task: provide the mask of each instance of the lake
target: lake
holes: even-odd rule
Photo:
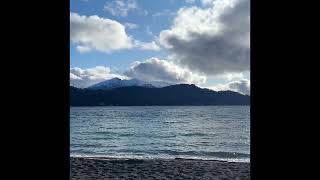
[[[131,158],[180,158],[233,161],[250,162],[250,106],[132,106],[128,107],[112,106],[104,107],[70,107],[70,156],[100,157]]]

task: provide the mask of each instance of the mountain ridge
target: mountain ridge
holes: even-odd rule
[[[106,80],[90,86],[85,89],[89,89],[97,90],[102,89],[111,89],[115,88],[133,86],[137,86],[153,88],[159,88],[171,85],[173,85],[173,83],[166,82],[162,81],[145,81],[134,78],[132,79],[123,79],[123,80],[119,78],[111,78],[113,79]]]
[[[147,106],[153,106],[196,105],[250,105],[250,96],[241,94],[233,91],[216,91],[200,88],[192,84],[179,84],[177,85],[173,85],[160,88],[152,88],[137,86],[131,86],[108,89],[101,89],[97,90],[91,89],[82,89],[70,86],[70,106]]]

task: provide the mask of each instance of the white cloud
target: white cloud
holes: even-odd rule
[[[139,25],[132,23],[127,22],[126,24],[125,22],[125,26],[129,29],[136,29],[140,26]]]
[[[229,90],[241,93],[241,94],[250,95],[250,80],[245,79],[241,79],[243,80],[233,81],[229,82],[225,84],[219,84],[214,86],[208,87],[206,88],[211,89],[217,91],[222,91]]]
[[[153,42],[142,42],[134,39],[125,32],[125,26],[116,21],[110,19],[102,18],[96,15],[92,16],[81,16],[76,13],[70,13],[70,40],[77,45],[76,49],[81,53],[89,52],[94,49],[103,52],[109,53],[113,51],[124,49],[130,49],[134,48],[152,50],[159,50],[159,47]]]
[[[165,60],[161,60],[157,58],[151,58],[141,62],[137,61],[132,64],[132,65],[124,74],[129,77],[140,79],[148,81],[164,81],[176,83],[185,83],[202,84],[206,82],[206,77],[202,75],[196,74],[187,69],[178,66],[172,63]]]
[[[229,81],[233,81],[245,79],[245,76],[243,72],[239,73],[225,73],[214,76],[214,78],[219,79],[221,79]]]
[[[171,28],[160,32],[159,40],[162,45],[169,50],[171,59],[175,61],[178,64],[182,64],[187,66],[193,70],[204,73],[208,75],[215,75],[227,73],[239,73],[250,69],[250,0],[203,0],[202,2],[205,6],[201,8],[194,6],[181,8],[178,12],[173,24]]]
[[[120,49],[125,49],[132,48],[132,42],[133,42],[132,38],[127,35],[125,31],[125,27],[121,24],[116,21],[108,19],[101,18],[95,15],[93,16],[81,16],[76,13],[70,13],[70,35],[71,41],[83,47],[94,49],[105,52],[109,52]]]
[[[92,85],[115,77],[121,78],[125,78],[127,77],[117,74],[113,73],[110,68],[102,66],[99,66],[95,67],[86,69],[76,68],[78,67],[72,68],[70,70],[70,85],[76,87],[81,88],[85,88]]]
[[[206,83],[206,76],[197,74],[192,72],[188,69],[182,68],[172,63],[165,60],[161,60],[156,58],[151,58],[141,62],[137,61],[132,64],[123,74],[113,72],[109,67],[101,66],[90,68],[84,69],[76,67],[70,69],[70,85],[76,87],[81,88],[85,88],[100,82],[116,77],[123,79],[135,78],[147,81],[163,81],[175,83],[182,83],[195,84],[200,85]]]
[[[160,49],[160,48],[154,41],[146,43],[146,42],[135,41],[135,47],[136,47],[143,50],[148,50],[159,51]]]
[[[104,10],[109,12],[110,13],[114,16],[119,16],[126,17],[130,11],[132,11],[138,9],[138,6],[135,0],[114,0],[112,1],[107,1],[107,2],[104,7]]]
[[[91,51],[91,48],[90,47],[78,45],[79,46],[76,46],[77,51],[79,51],[81,53],[86,53]]]

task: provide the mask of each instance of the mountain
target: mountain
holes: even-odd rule
[[[149,81],[144,81],[137,79],[122,80],[118,78],[112,78],[114,79],[107,80],[93,85],[87,88],[87,89],[96,90],[103,90],[117,88],[122,87],[135,86],[153,88],[159,88],[167,86],[172,85],[171,83],[160,81],[153,81],[147,82]]]
[[[130,86],[110,89],[104,90],[82,89],[70,87],[70,106],[107,106],[111,105],[118,106],[143,106],[147,105],[151,106],[158,105],[168,106],[175,105],[241,105],[250,105],[250,96],[231,91],[215,91],[207,89],[203,89],[198,87],[194,85],[183,84],[175,85],[168,86],[161,88],[153,88],[134,86]]]

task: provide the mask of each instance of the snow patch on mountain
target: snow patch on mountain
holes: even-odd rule
[[[123,80],[119,78],[114,78],[107,80],[93,85],[87,88],[88,89],[98,90],[99,89],[110,89],[122,87],[135,86],[153,88],[160,88],[176,84],[174,83],[167,82],[161,81],[145,81],[133,78],[133,79],[126,80],[126,79]]]

